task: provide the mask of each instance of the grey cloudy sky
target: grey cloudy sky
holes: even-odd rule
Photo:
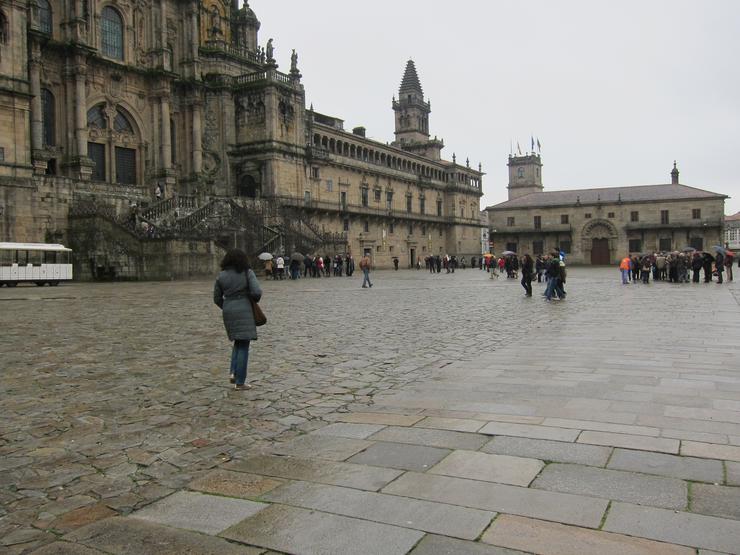
[[[276,57],[283,70],[288,70],[291,48],[297,49],[307,97],[317,111],[345,119],[345,129],[364,124],[370,137],[386,142],[393,140],[392,96],[397,93],[407,58],[413,57],[426,95],[431,101],[430,133],[445,139],[444,157],[450,159],[454,151],[459,163],[469,157],[473,166],[481,162],[486,173],[481,207],[505,200],[508,177],[506,163],[512,140],[528,151],[531,134],[541,139],[545,190],[666,183],[675,158],[678,162],[682,183],[730,195],[725,213],[740,212],[740,75],[736,58],[740,50],[740,0],[629,0],[488,0],[375,0],[367,3],[342,0],[290,1],[251,0],[250,5],[261,21],[260,42],[274,37]]]

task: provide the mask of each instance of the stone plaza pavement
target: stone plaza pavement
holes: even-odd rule
[[[260,553],[335,554],[685,554],[740,553],[740,287],[736,284],[620,285],[617,269],[571,268],[566,301],[546,303],[539,295],[525,299],[518,281],[489,278],[477,269],[433,276],[423,271],[376,272],[373,289],[360,289],[361,276],[264,283],[263,306],[270,320],[251,350],[249,392],[234,392],[227,382],[229,348],[209,282],[69,284],[56,288],[17,287],[0,293],[0,554],[256,554]]]

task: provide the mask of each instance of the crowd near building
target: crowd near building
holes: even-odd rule
[[[524,155],[510,155],[508,163],[509,171],[508,200],[487,208],[492,249],[500,252],[505,250],[537,256],[555,249],[566,254],[570,264],[585,264],[604,265],[618,263],[626,253],[681,252],[686,246],[701,251],[723,244],[724,202],[727,196],[679,183],[679,169],[674,162],[670,183],[665,184],[552,191],[544,191],[541,154],[529,153]]]
[[[240,8],[237,0],[122,0],[98,2],[46,0],[0,2],[0,236],[7,241],[54,241],[70,243],[89,267],[152,277],[152,261],[176,254],[169,264],[185,273],[208,271],[239,231],[257,236],[252,249],[289,252],[294,248],[359,256],[371,252],[376,267],[391,267],[394,256],[405,266],[428,254],[476,255],[480,247],[479,203],[483,172],[469,163],[442,159],[443,140],[430,136],[430,101],[426,99],[413,61],[408,60],[393,107],[396,137],[389,144],[368,138],[362,126],[346,132],[343,121],[307,107],[297,51],[259,40],[260,21],[246,2]],[[277,58],[290,68],[280,72]]]

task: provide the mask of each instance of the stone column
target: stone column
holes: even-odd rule
[[[160,99],[161,135],[161,169],[166,171],[171,169],[172,165],[171,152],[171,139],[170,116],[170,107],[168,97],[162,96]]]
[[[192,171],[194,174],[198,174],[202,172],[202,138],[201,105],[199,101],[195,101],[192,106],[192,155],[193,153]]]
[[[87,157],[87,143],[88,141],[86,95],[85,84],[86,71],[84,67],[78,67],[74,76],[75,84],[75,128],[77,157]]]
[[[30,92],[32,96],[31,105],[31,138],[32,150],[36,151],[43,148],[43,118],[40,79],[40,60],[34,55],[31,60],[30,67]]]

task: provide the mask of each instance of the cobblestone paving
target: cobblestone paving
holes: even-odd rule
[[[740,366],[738,285],[619,285],[617,270],[573,268],[565,303],[524,298],[519,283],[472,270],[434,276],[422,271],[376,272],[373,289],[360,289],[360,277],[264,282],[263,306],[269,319],[250,355],[251,392],[232,392],[227,382],[229,351],[218,309],[211,302],[211,282],[71,284],[56,289],[28,287],[0,291],[0,552],[25,553],[51,543],[38,553],[153,552],[147,538],[167,537],[171,551],[261,553],[265,548],[287,552],[349,552],[361,545],[360,553],[533,552],[693,553],[698,547],[731,554],[740,542]],[[348,537],[333,545],[321,543],[339,531]],[[305,533],[281,534],[276,523]],[[374,550],[353,537],[381,542]],[[677,535],[674,514],[686,519]]]

